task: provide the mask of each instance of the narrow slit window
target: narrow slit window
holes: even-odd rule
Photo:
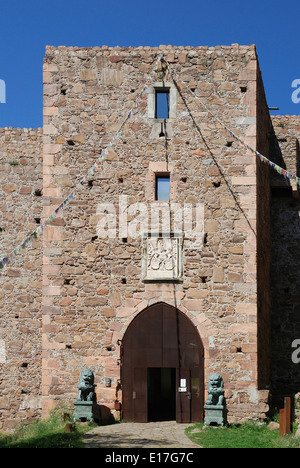
[[[170,199],[170,175],[157,175],[156,178],[156,200],[161,201],[169,201]]]
[[[168,119],[169,117],[170,101],[170,90],[165,88],[160,88],[162,89],[156,89],[155,96],[155,117],[158,119]]]

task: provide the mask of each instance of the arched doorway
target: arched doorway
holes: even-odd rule
[[[176,308],[164,303],[158,303],[142,311],[133,321],[128,328],[122,341],[121,356],[122,409],[122,416],[125,421],[145,422],[159,420],[175,420],[179,422],[203,422],[204,384],[203,346],[197,330],[189,318]]]

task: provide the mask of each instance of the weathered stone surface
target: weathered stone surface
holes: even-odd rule
[[[85,81],[96,80],[97,77],[96,74],[95,70],[89,69],[84,69],[80,70],[80,76],[81,80]]]
[[[252,393],[267,384],[269,378],[270,282],[270,251],[269,174],[267,166],[257,161],[256,156],[236,142],[196,103],[180,82],[181,97],[173,87],[172,115],[166,127],[167,138],[160,136],[161,122],[149,117],[154,95],[152,87],[142,96],[131,120],[123,127],[121,136],[116,138],[105,159],[60,214],[10,267],[1,271],[0,297],[3,308],[0,323],[3,357],[0,370],[7,373],[12,394],[16,396],[13,406],[4,390],[4,378],[0,383],[0,429],[9,426],[11,420],[39,414],[39,397],[43,394],[43,410],[50,410],[75,391],[77,379],[84,365],[93,366],[100,403],[112,409],[120,377],[120,344],[129,325],[139,312],[157,302],[165,302],[179,308],[197,326],[205,348],[205,373],[216,371],[223,375],[231,420],[242,419],[250,414],[260,417],[267,410],[266,395],[257,400]],[[47,47],[44,68],[44,129],[0,129],[1,191],[1,254],[5,255],[59,205],[87,172],[119,130],[161,52],[198,96],[243,139],[263,153],[268,153],[271,129],[254,47],[233,46],[220,48],[163,46],[159,48],[87,48]],[[200,229],[201,239],[186,236],[183,243],[182,278],[174,283],[145,283],[142,279],[142,244],[139,236],[135,237],[137,220],[133,204],[155,201],[155,176],[167,172],[171,175],[170,200],[180,205],[201,203],[204,207],[204,230]],[[275,256],[281,252],[272,281],[276,313],[281,318],[284,307],[289,318],[288,337],[292,337],[298,308],[298,264],[290,253],[298,251],[298,202],[293,198],[294,210],[281,199],[279,213],[277,201],[274,206],[276,229],[287,239],[283,246],[275,235],[279,247]],[[112,238],[102,238],[97,231],[100,219],[100,202],[119,215],[119,195],[127,196],[129,226],[121,236],[117,222]],[[296,158],[286,154],[296,154],[299,119],[293,121],[294,132],[290,140],[288,129],[289,118],[273,119],[278,137],[287,138],[283,151],[289,171],[296,172]],[[286,351],[289,344],[282,339],[277,342],[278,353]],[[287,257],[292,268],[281,276],[281,267]],[[169,220],[172,229],[178,219],[162,215],[161,221]],[[274,365],[279,381],[287,371]],[[112,389],[105,388],[103,381],[108,375],[112,380]],[[160,84],[162,71],[160,65],[153,80]],[[290,288],[292,299],[287,303],[284,298]],[[20,388],[31,398],[22,399]],[[293,249],[284,248],[292,240]],[[298,188],[291,186],[296,198]]]
[[[41,381],[41,294],[42,266],[41,243],[38,237],[30,243],[30,247],[23,250],[10,265],[1,271],[0,276],[1,293],[0,346],[0,430],[10,430],[25,417],[36,417],[40,412],[40,405],[22,408],[24,394],[31,394],[33,399],[39,397]],[[25,129],[3,128],[0,132],[0,161],[1,165],[0,178],[0,254],[1,258],[10,253],[31,232],[37,227],[42,214],[42,203],[41,190],[43,185],[42,166],[42,129]]]
[[[57,303],[73,317],[71,334],[76,336],[85,319],[89,321],[87,328],[93,340],[82,339],[81,350],[86,350],[86,359],[94,353],[102,362],[99,378],[109,375],[116,379],[119,374],[117,340],[122,338],[128,324],[143,309],[154,302],[165,301],[178,306],[198,323],[204,340],[213,333],[216,347],[223,351],[222,374],[224,368],[228,385],[236,385],[237,379],[244,379],[250,373],[256,374],[256,369],[243,369],[235,376],[232,367],[233,356],[227,352],[232,335],[226,332],[224,314],[235,335],[246,344],[252,335],[254,324],[248,322],[243,334],[243,324],[237,323],[235,305],[256,301],[255,290],[251,285],[257,280],[248,273],[251,255],[255,256],[257,245],[249,243],[251,230],[241,215],[236,201],[243,197],[243,213],[252,218],[256,211],[252,201],[253,193],[245,191],[256,182],[255,174],[249,171],[249,159],[234,163],[240,154],[239,148],[231,147],[229,152],[220,129],[202,118],[201,127],[204,137],[209,136],[213,151],[218,152],[219,169],[192,124],[183,101],[177,96],[174,116],[168,127],[171,149],[167,170],[165,160],[157,156],[160,150],[164,151],[164,139],[155,141],[152,129],[155,122],[148,119],[148,95],[139,102],[139,113],[123,128],[122,137],[107,153],[104,172],[101,167],[94,175],[91,189],[81,192],[80,200],[87,202],[84,214],[75,203],[66,215],[66,225],[55,228],[62,234],[43,237],[49,244],[52,265],[56,258],[55,249],[58,244],[64,252],[65,260],[61,265],[60,273],[69,283],[58,290],[45,290],[51,297],[51,291],[61,295]],[[64,138],[82,146],[84,158],[76,158],[76,169],[84,173],[94,161],[92,155],[97,144],[93,130],[105,140],[104,145],[118,132],[122,123],[120,116],[125,115],[144,84],[145,74],[151,71],[157,58],[158,51],[147,48],[132,49],[72,50],[72,56],[67,48],[54,55],[51,47],[48,52],[55,69],[55,84],[62,79],[59,70],[70,70],[69,78],[64,77],[64,85],[68,91],[59,105],[59,113],[47,111],[46,124],[57,128]],[[183,284],[144,284],[141,280],[141,242],[128,233],[110,238],[109,242],[96,236],[97,216],[97,203],[103,199],[118,209],[119,194],[128,195],[131,204],[137,201],[154,200],[155,173],[168,170],[172,173],[171,198],[181,204],[203,202],[206,211],[204,224],[205,242],[200,249],[191,242],[185,246],[183,262]],[[239,107],[243,124],[239,130],[247,135],[248,125],[252,125],[256,110],[243,103],[238,80],[247,63],[256,65],[256,57],[253,49],[247,47],[240,57],[236,48],[224,48],[221,56],[214,60],[214,48],[209,55],[207,48],[197,50],[167,47],[165,51],[168,62],[183,67],[181,75],[191,86],[198,87],[210,105],[222,105],[229,115]],[[51,134],[44,151],[45,155],[55,155],[55,159],[48,161],[58,170],[72,164],[72,155],[64,142],[59,150],[55,146],[57,141]],[[85,107],[86,116],[84,124],[70,111],[74,106],[79,109],[82,102],[90,102],[92,107]],[[77,142],[72,134],[67,135],[70,115],[84,137]],[[76,54],[86,53],[90,57],[88,68],[78,70],[75,61]],[[52,97],[54,82],[48,74],[45,86],[45,100]],[[205,365],[212,367],[220,366],[219,353],[210,353],[210,361]],[[50,178],[51,188],[63,187],[64,178],[71,178],[65,173],[61,179]],[[186,93],[187,104],[195,111],[193,99]],[[95,335],[104,328],[102,345]],[[53,315],[56,324],[63,323],[61,318]],[[55,286],[49,271],[46,278]],[[134,214],[129,212],[129,222],[134,221]],[[236,126],[236,119],[232,118],[228,124]],[[246,288],[240,287],[244,280],[249,284]],[[76,235],[76,246],[69,241]],[[101,385],[96,390],[101,396]],[[218,335],[224,340],[220,345]],[[137,153],[145,159],[136,158]],[[140,141],[137,149],[136,138]],[[180,181],[183,176],[187,182]]]

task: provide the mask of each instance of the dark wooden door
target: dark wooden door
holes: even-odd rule
[[[148,422],[147,399],[147,368],[134,368],[133,373],[133,391],[132,395],[133,417],[133,422]]]
[[[148,308],[139,314],[130,325],[123,339],[121,350],[121,364],[122,404],[122,416],[125,421],[145,422],[149,420],[148,415],[148,396],[149,400],[153,397],[148,395],[148,390],[149,369],[153,368],[164,369],[176,369],[176,418],[177,422],[203,421],[204,390],[203,377],[203,345],[197,330],[189,319],[177,309],[164,303],[159,303]],[[187,383],[187,391],[179,391],[180,379],[185,379]]]

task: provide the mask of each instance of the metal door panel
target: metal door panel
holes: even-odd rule
[[[128,421],[147,421],[147,368],[172,368],[177,369],[176,385],[178,390],[180,376],[187,379],[191,401],[185,393],[177,397],[177,422],[203,421],[204,390],[203,373],[203,346],[197,330],[191,321],[183,313],[171,306],[164,303],[160,303],[150,307],[139,314],[130,325],[123,339],[121,353],[121,376],[123,396],[123,418]],[[193,383],[190,389],[191,378]]]
[[[133,374],[132,396],[133,404],[133,418],[134,422],[140,422],[140,423],[148,421],[147,396],[147,368],[135,368]]]

